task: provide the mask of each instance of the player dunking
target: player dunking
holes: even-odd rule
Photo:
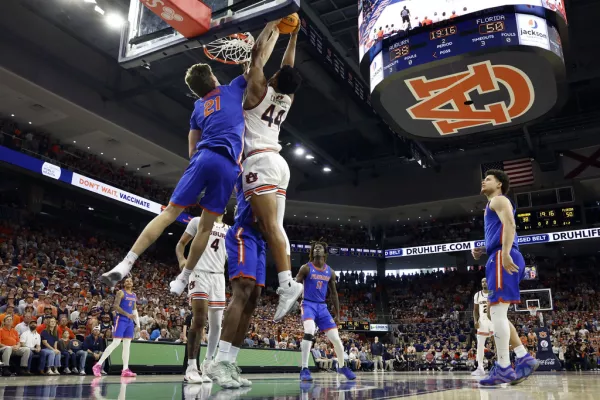
[[[280,68],[271,79],[267,80],[262,70],[268,59],[254,50],[248,74],[248,83],[244,105],[246,124],[245,147],[246,158],[243,163],[243,189],[246,200],[249,200],[254,214],[258,220],[259,226],[270,248],[278,271],[280,300],[274,318],[276,322],[280,320],[290,311],[302,292],[302,286],[293,280],[291,272],[290,251],[290,244],[283,225],[285,211],[286,193],[290,177],[290,172],[286,161],[279,153],[282,147],[279,143],[280,127],[285,120],[294,98],[294,94],[301,83],[301,76],[294,67],[296,43],[300,26],[292,33]],[[277,26],[279,20],[268,23],[263,32],[270,54],[279,34]]]
[[[471,376],[485,376],[485,370],[483,365],[485,346],[487,338],[493,335],[493,327],[489,315],[489,302],[488,297],[490,293],[487,286],[487,281],[485,277],[481,281],[482,289],[474,295],[474,305],[475,303],[473,314],[475,326],[477,333],[477,352],[476,359],[478,364],[478,368],[472,372]]]
[[[233,190],[237,176],[241,173],[240,163],[243,151],[243,141],[242,136],[245,129],[242,102],[247,83],[247,75],[239,76],[228,85],[220,85],[208,64],[197,64],[188,69],[185,80],[189,88],[199,98],[195,103],[190,123],[190,130],[188,135],[190,163],[176,187],[166,209],[147,225],[125,258],[116,267],[102,275],[101,281],[108,286],[113,286],[129,272],[137,259],[188,206],[198,204],[198,197],[204,189],[205,193],[199,203],[204,211],[201,215],[197,233],[192,242],[186,265],[175,281],[171,282],[171,292],[180,295],[187,285],[192,272],[205,250],[214,224],[218,216],[223,213]]]
[[[485,250],[489,256],[486,266],[486,278],[488,287],[491,319],[494,327],[494,336],[497,352],[498,360],[496,364],[491,370],[489,376],[479,382],[483,385],[496,385],[504,383],[520,383],[535,371],[539,365],[538,361],[527,353],[526,349],[522,346],[515,328],[509,321],[507,316],[509,304],[520,302],[519,282],[524,278],[525,270],[525,261],[518,248],[518,240],[514,215],[515,211],[511,202],[506,196],[510,184],[508,176],[503,170],[488,170],[482,183],[481,192],[488,200],[484,216],[485,242]],[[509,353],[509,343],[512,344],[517,358],[516,365],[516,371],[511,367]],[[476,260],[482,255],[483,249],[473,249],[473,255]]]
[[[312,244],[309,255],[309,263],[302,266],[296,277],[297,281],[304,284],[304,293],[301,308],[304,330],[304,337],[301,343],[302,359],[302,366],[300,377],[302,381],[312,381],[312,377],[308,368],[308,364],[316,327],[324,332],[333,345],[338,361],[337,374],[342,374],[349,380],[354,380],[356,376],[344,363],[344,349],[337,327],[340,310],[338,296],[335,282],[336,278],[335,272],[326,264],[326,243],[318,241]],[[328,288],[336,317],[335,322],[328,309],[325,301],[328,293]]]
[[[116,313],[114,318],[113,335],[113,342],[106,348],[101,357],[92,369],[95,376],[98,377],[102,376],[102,366],[104,362],[123,340],[123,347],[122,356],[123,368],[121,376],[126,377],[134,377],[137,375],[129,369],[129,361],[131,341],[134,336],[134,329],[136,324],[139,329],[140,324],[136,304],[137,298],[133,291],[133,282],[131,278],[127,278],[124,282],[124,289],[117,292],[113,307]]]
[[[226,302],[224,269],[226,260],[225,238],[229,227],[221,221],[223,216],[219,216],[209,237],[209,250],[204,253],[195,268],[189,282],[188,293],[191,302],[193,319],[188,335],[187,351],[188,359],[188,365],[183,381],[191,383],[208,383],[212,381],[206,373],[208,363],[212,362],[221,332],[221,323]],[[197,235],[200,217],[196,217],[191,220],[176,247],[176,255],[180,265],[185,264],[184,250],[188,243]],[[208,339],[206,356],[200,367],[203,376],[199,374],[197,362],[202,335],[208,315],[209,325]]]

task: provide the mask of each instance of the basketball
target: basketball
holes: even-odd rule
[[[300,22],[299,17],[297,13],[294,13],[290,15],[285,17],[284,17],[278,25],[278,29],[281,34],[289,34],[293,32],[298,26]]]

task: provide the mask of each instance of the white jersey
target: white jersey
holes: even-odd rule
[[[244,110],[246,129],[244,143],[244,152],[246,156],[254,152],[261,150],[272,150],[276,152],[280,151],[282,147],[279,143],[279,136],[281,124],[283,123],[291,106],[292,100],[290,96],[278,93],[270,86],[268,86],[262,99],[259,104],[252,109]]]
[[[229,226],[222,223],[215,223],[209,237],[209,240],[206,248],[203,254],[193,270],[196,271],[200,271],[223,274],[225,272],[224,268],[227,257],[225,242],[225,239]],[[193,237],[197,234],[200,218],[201,217],[194,217],[188,224],[185,231],[187,233]]]
[[[482,292],[484,291],[478,291],[474,296],[474,304],[476,304],[479,308],[479,312],[480,320],[489,320],[488,316],[488,312],[489,302],[488,297]]]

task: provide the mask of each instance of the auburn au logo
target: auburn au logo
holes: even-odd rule
[[[430,120],[441,135],[456,134],[462,129],[490,124],[499,125],[510,123],[530,110],[534,102],[534,89],[530,79],[522,70],[509,65],[492,65],[490,61],[469,65],[468,71],[429,80],[425,76],[406,80],[406,84],[411,91],[418,103],[406,110],[413,119],[422,120]],[[511,98],[506,101],[486,105],[483,109],[475,109],[471,102],[470,93],[476,89],[480,95],[501,90],[501,85],[506,88]]]
[[[247,184],[251,184],[257,181],[258,179],[258,175],[257,173],[249,172],[250,173],[246,174],[245,179]]]

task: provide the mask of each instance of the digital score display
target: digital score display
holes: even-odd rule
[[[485,35],[497,33],[504,32],[506,27],[504,21],[496,21],[498,22],[493,22],[482,24],[479,25],[479,32],[481,35]]]
[[[446,27],[440,28],[430,32],[430,40],[433,40],[445,38],[454,35],[458,33],[457,27],[455,26],[448,26],[450,27]]]
[[[577,206],[571,206],[573,207],[568,207],[548,209],[526,212],[518,212],[516,218],[517,230],[528,230],[545,229],[557,227],[568,227],[582,223],[581,222],[581,209]]]
[[[338,329],[341,330],[362,331],[369,331],[370,329],[370,325],[368,322],[348,321],[346,322],[342,322],[338,324]]]

